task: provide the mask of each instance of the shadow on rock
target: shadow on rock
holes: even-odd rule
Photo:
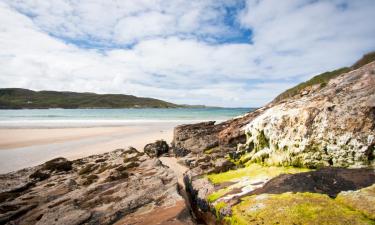
[[[295,174],[284,174],[272,179],[262,187],[251,192],[248,195],[267,193],[272,194],[279,194],[287,192],[309,192],[325,194],[329,195],[331,197],[336,197],[341,191],[356,190],[369,186],[375,183],[375,174],[373,169],[364,169],[366,168],[358,169],[332,168],[326,168],[315,171]]]

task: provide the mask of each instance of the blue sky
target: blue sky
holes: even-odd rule
[[[284,90],[309,78],[315,74],[351,64],[363,54],[375,49],[375,25],[371,19],[375,10],[375,1],[371,0],[313,0],[203,0],[126,0],[122,1],[110,0],[73,1],[67,0],[0,0],[0,87],[20,87],[38,90],[56,90],[105,93],[121,93],[152,97],[183,104],[199,104],[236,107],[256,107],[267,103]]]

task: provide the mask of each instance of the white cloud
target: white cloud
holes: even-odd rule
[[[288,73],[298,75],[331,69],[336,67],[350,64],[365,52],[375,48],[375,27],[371,18],[375,9],[375,2],[371,0],[348,1],[346,0],[324,0],[318,1],[302,0],[288,0],[282,1],[274,0],[262,1],[248,0],[246,8],[239,17],[242,25],[253,30],[254,34],[253,40],[256,46],[267,52],[262,59],[265,65],[274,65],[277,60],[279,68],[274,71],[273,75],[279,75],[282,73]]]
[[[228,25],[224,6],[233,6],[240,1],[150,1],[76,1],[56,0],[52,1],[34,0],[18,0],[10,1],[2,0],[0,4],[0,87],[21,87],[39,90],[44,89],[99,92],[100,93],[122,93],[159,98],[179,103],[230,106],[259,106],[269,101],[283,90],[317,73],[349,64],[366,52],[375,49],[375,27],[370,18],[375,10],[375,3],[369,0],[349,1],[309,1],[289,0],[247,1],[244,9],[235,16],[242,29],[251,29],[253,34],[251,43],[218,43],[210,40],[235,37],[241,28]],[[70,41],[81,41],[112,47],[109,49],[81,48]],[[132,43],[132,48],[120,48]]]
[[[205,1],[195,0],[188,1],[182,0],[139,0],[135,1],[99,0],[93,0],[89,1],[83,0],[72,1],[62,0],[54,0],[50,1],[40,0],[4,0],[10,5],[19,11],[31,16],[36,25],[42,29],[58,37],[83,40],[87,39],[91,39],[104,45],[118,44],[121,45],[131,44],[138,41],[143,38],[164,37],[171,34],[188,35],[201,35],[216,36],[222,34],[230,35],[229,28],[225,24],[221,22],[225,15],[224,7],[232,5],[239,0],[209,0]]]

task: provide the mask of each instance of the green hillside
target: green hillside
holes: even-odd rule
[[[323,73],[315,76],[309,80],[305,82],[298,84],[298,85],[287,90],[282,93],[275,98],[274,102],[278,102],[284,99],[286,99],[294,96],[298,94],[304,89],[310,86],[317,85],[315,84],[320,84],[321,87],[323,87],[328,83],[330,79],[334,78],[344,73],[346,73],[359,68],[364,65],[369,63],[375,61],[375,52],[371,52],[363,56],[363,57],[350,67],[345,67],[332,71]]]
[[[48,108],[126,108],[173,108],[180,107],[182,106],[160,100],[151,98],[143,98],[130,95],[114,94],[106,94],[84,93],[68,92],[46,91],[34,91],[26,89],[14,88],[5,88],[0,90],[0,109],[19,109],[23,108],[27,109]]]

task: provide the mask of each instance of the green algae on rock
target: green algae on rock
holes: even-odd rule
[[[285,167],[269,166],[263,166],[259,164],[250,164],[245,167],[235,170],[230,170],[226,172],[217,174],[213,174],[207,175],[210,181],[215,184],[221,183],[225,182],[236,181],[246,178],[247,179],[259,179],[263,178],[268,179],[272,178],[281,174],[290,173],[295,173],[306,172],[310,170],[306,168]]]
[[[367,218],[361,213],[351,209],[342,204],[338,204],[335,200],[330,198],[326,195],[313,193],[285,193],[281,194],[265,194],[252,196],[243,198],[241,203],[232,208],[232,216],[225,219],[228,224],[238,225],[253,224],[304,224],[308,225],[323,224],[350,224],[354,225],[365,224],[374,224],[374,221]]]
[[[309,169],[300,168],[284,167],[264,166],[257,164],[251,164],[246,167],[235,170],[231,170],[223,173],[206,175],[211,183],[221,186],[221,187],[208,195],[207,198],[208,203],[215,209],[215,213],[217,218],[221,218],[219,207],[221,210],[223,204],[227,204],[226,202],[246,195],[252,191],[263,186],[266,182],[275,177],[281,174],[291,174],[305,172],[309,171]]]
[[[362,213],[369,218],[373,220],[375,220],[375,184],[372,186],[355,191],[348,191],[342,192],[337,196],[336,201],[337,201],[349,207]]]
[[[222,197],[226,194],[231,191],[231,190],[230,186],[225,188],[219,189],[219,190],[214,192],[207,197],[208,202],[213,202]]]

